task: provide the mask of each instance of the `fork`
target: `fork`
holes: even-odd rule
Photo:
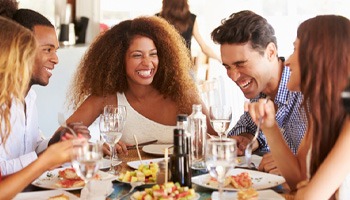
[[[117,198],[116,200],[120,200],[127,196],[131,194],[135,188],[144,184],[144,182],[131,182],[130,185],[131,185],[131,189],[125,194]]]
[[[258,122],[257,127],[255,134],[253,138],[248,144],[246,147],[245,152],[245,157],[246,163],[248,168],[256,168],[255,164],[251,162],[252,151],[252,147],[257,138],[257,137],[259,133],[262,120],[262,117],[260,117]],[[267,97],[265,103],[266,105],[267,101],[268,103],[269,97]]]

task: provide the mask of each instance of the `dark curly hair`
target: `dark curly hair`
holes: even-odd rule
[[[259,15],[253,12],[248,10],[244,10],[236,13],[231,14],[228,19],[223,19],[220,26],[214,29],[211,34],[213,41],[218,44],[244,44],[250,42],[253,49],[258,51],[263,56],[264,51],[269,43],[273,42],[277,48],[277,42],[274,30],[272,26],[268,23],[266,19]]]
[[[116,94],[118,91],[122,93],[128,90],[128,86],[126,74],[125,61],[126,53],[132,40],[137,36],[144,36],[150,38],[154,42],[157,49],[159,61],[158,70],[151,85],[166,97],[169,97],[176,102],[181,113],[191,113],[193,103],[200,103],[200,99],[195,85],[189,73],[192,63],[187,49],[181,37],[173,26],[163,19],[155,16],[143,16],[130,20],[126,20],[116,25],[96,38],[84,56],[75,74],[69,96],[69,102],[75,110],[89,95],[105,96]]]

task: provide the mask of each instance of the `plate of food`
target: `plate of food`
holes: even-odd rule
[[[266,173],[258,171],[251,170],[245,169],[233,169],[228,172],[228,176],[226,177],[223,189],[227,191],[238,191],[238,190],[251,187],[257,190],[261,190],[271,188],[281,184],[285,182],[285,179],[281,176]],[[192,178],[192,183],[196,184],[200,186],[216,190],[218,189],[218,183],[216,179],[212,177],[208,174],[203,174],[205,175],[200,175]]]
[[[163,159],[165,158],[155,158],[157,159],[152,159],[142,160],[142,162],[139,160],[127,162],[127,165],[132,168],[134,169],[138,169],[138,168],[141,164],[145,164],[147,165],[151,163],[158,163],[165,160]]]
[[[120,173],[117,179],[118,181],[126,183],[141,182],[145,184],[155,184],[157,179],[157,174],[159,170],[159,167],[157,163],[151,163],[147,164],[140,164],[136,170],[131,171],[127,171],[124,173]]]
[[[236,199],[238,200],[243,199],[241,200],[248,199],[267,200],[284,200],[286,199],[276,192],[270,189],[257,191],[252,188],[248,188],[250,189],[242,190],[241,190],[237,192],[226,192],[223,194],[225,199]],[[211,196],[212,200],[219,199],[219,193],[216,191],[214,191]]]
[[[145,190],[141,191],[137,191],[132,194],[130,199],[133,200],[153,199],[157,199],[160,197],[164,197],[162,198],[166,199],[170,198],[176,200],[180,199],[197,200],[201,197],[200,196],[197,192],[196,194],[194,190],[187,187],[181,187],[179,183],[168,182],[168,183],[161,185],[155,185],[150,188],[146,188]]]
[[[62,190],[44,190],[46,191],[27,192],[23,192],[16,195],[13,199],[14,200],[26,200],[30,199],[41,200],[60,200],[67,199],[72,200],[76,200],[80,199],[76,196],[66,191]]]
[[[146,153],[154,155],[163,156],[164,156],[165,152],[165,149],[168,148],[169,148],[169,153],[170,156],[173,152],[173,148],[171,148],[170,147],[174,146],[172,145],[174,144],[149,144],[151,145],[147,145],[142,148],[142,152],[143,151]]]
[[[67,168],[57,168],[53,170],[48,171],[44,173],[38,178],[32,182],[32,185],[42,188],[49,189],[76,190],[81,189],[84,187],[85,183],[76,173],[74,169],[70,167],[65,167]],[[100,180],[112,179],[111,180],[118,178],[117,177],[102,171],[98,171],[98,172],[95,177],[95,179]]]

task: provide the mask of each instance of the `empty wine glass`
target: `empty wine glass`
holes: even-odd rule
[[[75,141],[74,142],[74,150],[72,161],[72,165],[76,172],[78,176],[82,178],[85,182],[85,184],[87,188],[87,194],[88,192],[87,198],[91,200],[90,196],[91,192],[90,180],[92,180],[98,171],[100,166],[100,162],[103,156],[102,146],[102,142],[90,143],[86,141],[77,140]]]
[[[236,140],[229,138],[215,138],[207,140],[207,144],[205,158],[208,171],[211,176],[217,179],[218,183],[219,193],[219,199],[223,199],[223,186],[228,170],[235,168],[235,160],[237,156],[237,151]]]
[[[232,118],[232,110],[230,106],[226,105],[213,105],[215,106],[210,106],[209,112],[210,119],[210,123],[213,128],[218,134],[220,138],[221,139],[224,134],[226,138],[227,136],[225,133],[229,126]]]
[[[110,159],[111,165],[110,163],[110,168],[108,172],[112,174],[115,174],[116,172],[114,168],[114,165],[121,163],[115,151],[115,146],[118,142],[122,136],[122,131],[125,123],[126,115],[126,110],[125,106],[118,106],[108,105],[104,107],[104,112],[100,117],[100,131],[101,135],[105,142],[109,145],[111,153]]]

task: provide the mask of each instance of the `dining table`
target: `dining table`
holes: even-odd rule
[[[135,170],[126,163],[139,160],[139,157],[136,149],[130,149],[127,154],[118,154],[118,157],[123,161],[118,165],[114,167],[118,173],[123,173],[127,171],[131,171]],[[130,184],[121,182],[117,180],[113,180],[113,192],[105,200],[110,200],[119,199],[119,197],[129,192],[131,188]],[[199,200],[211,200],[211,195],[215,190],[192,183],[192,187],[200,196]],[[294,193],[290,191],[285,183],[279,185],[272,188],[271,189],[278,193],[287,200],[290,200],[294,199]],[[146,153],[140,150],[140,154],[143,160],[162,158],[162,155],[157,155]],[[44,189],[33,185],[29,185],[23,192],[41,191],[46,189]],[[70,190],[66,192],[69,192],[73,194],[79,198],[81,190]],[[193,170],[192,172],[192,176],[196,176],[207,172],[203,171]],[[148,185],[143,185],[135,188],[135,191],[139,190],[143,190],[147,187],[152,187]],[[121,199],[130,199],[130,195],[129,195]]]

